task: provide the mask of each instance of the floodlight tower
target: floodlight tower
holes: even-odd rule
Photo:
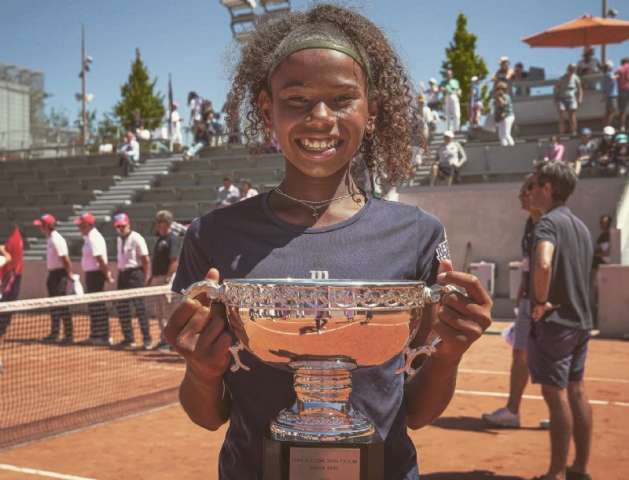
[[[89,101],[86,89],[86,73],[89,72],[91,64],[93,60],[91,56],[86,56],[85,51],[85,33],[84,24],[81,27],[81,72],[78,74],[81,79],[81,95],[80,93],[81,101],[81,144],[85,146],[88,138],[87,121],[87,102]]]
[[[230,14],[230,26],[234,39],[240,42],[246,42],[255,28],[257,22],[264,21],[289,12],[291,5],[290,0],[259,0],[262,11],[257,15],[256,10],[257,4],[256,0],[220,0],[221,5],[227,8]]]

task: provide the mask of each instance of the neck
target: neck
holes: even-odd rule
[[[350,193],[359,193],[359,190],[349,172],[349,164],[332,175],[327,177],[314,177],[308,176],[293,166],[290,162],[286,162],[285,177],[278,187],[284,192],[296,198],[308,201],[323,201],[327,200]]]
[[[317,215],[313,217],[313,210],[295,201],[276,193],[272,194],[269,201],[269,205],[276,215],[288,223],[307,226],[326,226],[341,222],[351,217],[365,204],[365,197],[354,181],[349,172],[349,165],[330,176],[322,178],[307,176],[286,161],[286,171],[285,176],[279,187],[281,191],[295,199],[313,202],[323,202],[342,197],[327,204],[317,210]]]

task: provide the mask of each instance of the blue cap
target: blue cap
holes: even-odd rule
[[[591,136],[592,132],[591,129],[587,128],[582,128],[581,130],[581,134],[585,136]]]

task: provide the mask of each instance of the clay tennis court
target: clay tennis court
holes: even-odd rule
[[[148,411],[6,450],[0,452],[0,479],[20,479],[53,478],[81,480],[86,479],[217,479],[217,459],[225,429],[210,433],[191,423],[176,403]],[[513,480],[529,478],[544,471],[547,465],[549,444],[548,433],[538,428],[538,421],[548,416],[537,386],[528,386],[522,408],[523,428],[518,430],[498,430],[486,427],[479,418],[482,413],[503,405],[507,388],[510,349],[499,336],[488,334],[473,346],[462,364],[456,395],[445,413],[433,425],[411,434],[420,454],[422,480]],[[591,470],[594,479],[623,480],[629,478],[629,358],[629,342],[594,339],[591,343],[586,383],[595,414]],[[168,373],[183,374],[182,364],[171,364]]]

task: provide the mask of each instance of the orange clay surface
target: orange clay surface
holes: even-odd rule
[[[546,471],[549,455],[549,433],[538,428],[538,421],[548,416],[537,386],[528,386],[522,406],[523,428],[518,430],[498,430],[487,427],[480,419],[480,415],[503,405],[506,400],[502,395],[508,391],[510,349],[498,335],[486,335],[473,346],[462,361],[456,394],[449,407],[433,425],[410,433],[419,451],[422,480],[508,480],[527,479]],[[6,470],[6,465],[43,470],[68,476],[56,478],[119,479],[195,479],[212,480],[217,478],[217,460],[225,429],[210,433],[194,425],[177,404],[157,410],[91,427],[0,452],[0,479],[32,479],[55,478]],[[587,392],[593,401],[594,425],[591,471],[594,480],[629,480],[629,348],[628,342],[594,339],[591,344],[586,375]]]

